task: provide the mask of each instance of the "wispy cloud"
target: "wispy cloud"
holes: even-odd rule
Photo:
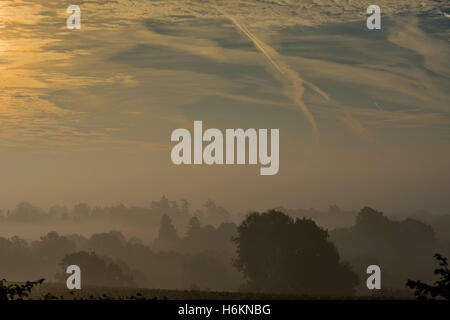
[[[313,129],[317,143],[319,139],[319,132],[317,124],[314,117],[302,99],[305,89],[304,84],[305,82],[296,71],[292,70],[287,64],[282,61],[281,57],[274,48],[263,42],[252,33],[248,29],[244,24],[238,21],[238,19],[225,13],[218,8],[241,32],[250,39],[258,50],[263,54],[270,64],[278,73],[277,75],[285,81],[287,81],[290,88],[290,94],[295,103],[302,111],[311,125]],[[313,90],[316,90],[322,94],[324,93],[318,90],[317,86],[312,86]]]
[[[394,20],[396,23],[396,30],[389,35],[388,40],[397,45],[413,51],[424,57],[425,61],[425,65],[427,69],[450,80],[450,61],[449,57],[450,53],[450,49],[448,43],[434,39],[429,36],[418,27],[419,21],[418,17],[401,17]]]

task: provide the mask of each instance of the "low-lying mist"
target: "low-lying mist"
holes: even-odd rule
[[[94,207],[81,203],[69,209],[62,206],[54,206],[46,211],[25,202],[17,205],[15,210],[0,213],[0,278],[16,281],[44,278],[48,281],[65,282],[65,269],[68,265],[77,264],[83,269],[83,283],[106,286],[139,287],[173,289],[186,289],[222,291],[249,291],[309,294],[315,293],[314,283],[302,292],[301,285],[295,290],[281,285],[282,279],[269,288],[259,283],[257,277],[248,274],[236,261],[242,261],[242,239],[247,239],[244,231],[251,213],[232,213],[208,199],[204,208],[192,210],[187,200],[171,201],[164,196],[158,201],[151,202],[148,208],[119,206],[103,207]],[[318,231],[307,231],[302,238],[298,238],[298,231],[293,231],[291,238],[286,240],[286,231],[275,231],[270,234],[270,243],[266,242],[268,235],[262,231],[251,238],[250,246],[256,250],[271,243],[286,247],[292,246],[294,251],[304,246],[317,256],[323,246],[317,240],[313,232],[326,235],[324,240],[338,255],[338,259],[352,275],[348,279],[354,279],[345,294],[370,295],[365,285],[367,265],[378,264],[383,272],[383,287],[391,295],[405,296],[405,282],[411,278],[432,279],[433,254],[440,252],[445,256],[450,256],[450,215],[437,216],[421,212],[394,218],[367,207],[358,212],[347,212],[334,205],[326,211],[277,208],[273,212],[286,217],[287,225],[298,225],[300,230],[306,230],[310,220]],[[265,272],[286,273],[291,262],[286,261]],[[301,269],[303,265],[294,256],[280,259],[289,259]],[[330,273],[339,272],[330,266]],[[309,267],[314,269],[314,263],[311,259]],[[265,266],[259,265],[263,274]],[[303,276],[298,269],[299,280]]]

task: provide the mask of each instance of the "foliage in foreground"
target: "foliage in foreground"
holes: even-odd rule
[[[18,284],[16,283],[8,284],[5,278],[0,281],[0,301],[11,300],[21,300],[28,297],[31,292],[32,288],[35,286],[43,283],[45,279],[41,279],[36,281],[28,281],[24,284]]]
[[[42,279],[35,281],[28,281],[24,284],[14,283],[9,284],[5,278],[0,281],[0,301],[15,300],[23,300],[29,298],[31,292],[34,287],[43,283],[46,279]],[[134,295],[130,296],[123,296],[116,298],[105,294],[98,296],[91,295],[85,298],[79,297],[78,298],[73,291],[68,292],[72,295],[74,300],[149,300],[146,298],[139,292]],[[49,292],[42,296],[42,300],[57,300],[64,299],[64,297],[59,297]],[[154,301],[157,298],[153,298]]]
[[[416,281],[410,280],[407,281],[406,286],[414,290],[414,295],[419,299],[426,299],[431,296],[432,299],[437,298],[442,298],[450,300],[450,268],[449,270],[447,259],[439,254],[435,254],[434,256],[439,263],[440,268],[435,269],[434,274],[439,275],[439,279],[433,283],[435,285],[431,285],[421,282],[420,280]]]

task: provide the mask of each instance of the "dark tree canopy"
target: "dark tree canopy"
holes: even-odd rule
[[[189,221],[187,229],[186,237],[189,238],[195,238],[198,233],[199,233],[201,229],[201,225],[199,220],[198,218],[194,216]]]
[[[172,242],[176,242],[180,240],[176,230],[172,223],[172,221],[170,217],[166,214],[165,213],[162,217],[159,232],[158,239],[162,241]]]
[[[394,219],[381,212],[369,207],[363,207],[356,217],[355,225],[353,227],[337,229],[330,232],[331,239],[338,249],[341,255],[349,259],[354,269],[359,274],[365,274],[366,269],[369,264],[376,264],[382,266],[383,272],[383,287],[404,290],[405,281],[409,278],[418,278],[427,281],[432,280],[430,269],[434,268],[433,254],[439,250],[439,243],[431,226],[417,220],[409,218],[404,220]],[[370,293],[363,282],[359,292]]]
[[[160,225],[158,237],[153,243],[153,248],[159,251],[170,251],[177,250],[180,246],[180,238],[173,224],[172,223],[172,219],[167,214],[163,214]]]
[[[251,213],[238,228],[238,235],[234,240],[237,246],[237,258],[234,265],[245,275],[250,290],[296,294],[321,295],[352,295],[358,280],[357,276],[352,272],[347,264],[341,263],[337,249],[328,239],[328,232],[317,226],[312,219],[294,219],[278,211],[272,210],[265,213]]]

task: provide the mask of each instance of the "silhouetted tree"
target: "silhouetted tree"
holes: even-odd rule
[[[180,239],[174,226],[173,226],[171,218],[166,214],[164,214],[161,220],[158,238],[154,241],[153,245],[155,249],[160,250],[173,250],[178,248],[180,243]]]
[[[206,210],[202,218],[202,220],[207,222],[207,223],[215,225],[219,225],[221,223],[230,221],[230,215],[228,211],[223,207],[219,206],[216,205],[215,202],[210,199],[205,203],[205,205],[204,206]]]
[[[324,295],[352,295],[358,280],[357,276],[351,271],[348,265],[340,262],[338,251],[328,239],[328,232],[317,226],[313,220],[307,219],[294,219],[274,209],[265,213],[251,213],[238,228],[238,235],[234,240],[237,246],[237,257],[235,265],[244,275],[248,280],[249,289],[261,291],[285,293]]]
[[[88,218],[91,212],[91,209],[88,204],[84,203],[80,203],[76,205],[75,205],[73,209],[72,210],[72,215],[74,218],[75,219],[83,219]]]
[[[42,257],[52,260],[53,259],[56,264],[65,254],[72,253],[75,249],[75,242],[64,236],[60,236],[57,232],[53,231],[44,236],[40,237],[40,241],[34,241],[32,244],[32,248],[37,251],[34,251]]]
[[[110,235],[115,238],[119,240],[122,245],[125,245],[127,241],[125,237],[122,233],[121,231],[117,230],[113,230],[109,232],[109,236]]]
[[[185,216],[188,216],[189,214],[189,205],[188,201],[183,199],[182,201],[181,199],[181,214]]]
[[[69,211],[66,207],[58,205],[53,205],[49,210],[49,214],[52,218],[57,219],[63,219],[61,220],[67,219],[69,215]]]
[[[201,227],[200,222],[198,218],[194,216],[189,221],[186,236],[188,238],[192,238],[190,239],[196,238],[196,237],[199,233],[201,231]]]
[[[440,297],[445,299],[450,300],[450,269],[448,268],[448,264],[447,259],[439,254],[435,254],[434,256],[439,263],[440,268],[435,269],[434,274],[439,275],[439,280],[435,281],[434,285],[427,284],[420,281],[416,281],[408,280],[406,286],[414,290],[415,296],[419,299],[426,299],[431,296],[433,298]]]
[[[27,242],[17,236],[15,236],[10,239],[0,237],[0,274],[5,277],[11,280],[23,280],[25,275],[30,275],[31,271],[29,265],[34,262],[32,252]],[[33,272],[32,277],[40,277],[41,275],[34,273]]]
[[[119,235],[117,232],[110,232],[108,233],[100,233],[92,235],[90,239],[85,242],[83,249],[87,251],[94,251],[98,253],[110,256],[113,256],[115,253],[124,251],[124,237],[119,231]]]
[[[175,228],[174,227],[170,218],[168,215],[164,214],[162,217],[159,232],[159,240],[164,241],[170,242],[174,242],[179,241],[179,237]]]
[[[391,288],[404,289],[404,284],[408,278],[417,277],[426,280],[430,280],[428,270],[433,267],[434,263],[432,256],[438,249],[438,243],[435,237],[433,229],[428,225],[414,219],[408,219],[401,221],[391,219],[381,212],[369,207],[363,207],[357,216],[353,227],[333,230],[330,234],[341,255],[350,261],[355,270],[362,271],[367,268],[367,265],[361,265],[361,257],[367,257],[383,266],[383,286]],[[367,293],[367,288],[362,285],[359,289]]]
[[[35,222],[40,220],[45,217],[45,212],[41,209],[30,204],[31,203],[25,202],[23,202],[18,204],[11,214],[9,215],[9,219],[12,221],[17,221],[29,223]]]
[[[163,195],[159,202],[153,201],[151,203],[151,207],[152,211],[157,212],[161,212],[166,213],[170,211],[170,203],[168,199],[167,199],[165,195]]]

